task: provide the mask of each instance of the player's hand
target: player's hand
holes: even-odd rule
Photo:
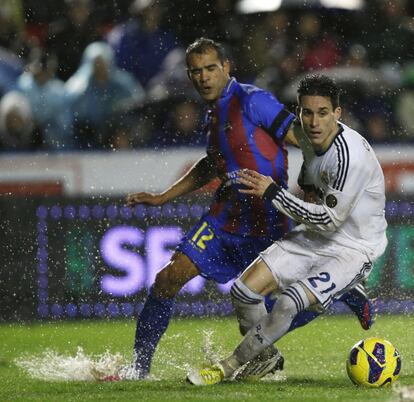
[[[145,204],[153,206],[158,206],[164,204],[164,200],[162,195],[161,194],[157,194],[145,192],[140,192],[136,193],[132,193],[127,196],[126,201],[127,206],[132,207],[138,204]]]
[[[262,197],[269,185],[273,183],[273,179],[269,176],[265,176],[255,171],[247,169],[238,172],[238,182],[246,186],[246,189],[239,189],[239,192],[246,194],[254,195],[260,197]]]

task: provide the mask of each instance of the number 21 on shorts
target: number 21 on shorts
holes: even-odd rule
[[[214,237],[214,233],[212,229],[209,227],[207,222],[203,222],[201,226],[194,235],[191,239],[191,240],[196,246],[202,250],[205,250],[206,246],[205,242],[209,241],[210,240]]]
[[[320,272],[315,276],[307,278],[307,280],[311,285],[315,289],[322,294],[330,292],[336,288],[336,284],[331,281],[331,277],[329,273],[327,272]]]

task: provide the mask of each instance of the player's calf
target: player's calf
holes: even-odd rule
[[[245,335],[251,327],[267,313],[264,303],[264,297],[249,289],[239,277],[233,284],[230,292],[233,306],[238,321],[241,334]]]

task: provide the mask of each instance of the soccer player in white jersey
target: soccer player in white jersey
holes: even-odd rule
[[[276,184],[271,178],[250,170],[240,174],[239,181],[246,186],[241,192],[255,196],[271,199],[274,207],[300,224],[281,240],[277,241],[260,255],[235,282],[231,292],[233,303],[239,322],[250,329],[232,355],[213,366],[190,372],[186,379],[196,385],[209,385],[237,375],[241,371],[248,371],[260,377],[272,370],[272,360],[263,366],[260,360],[277,340],[286,334],[294,316],[299,312],[312,306],[326,309],[334,298],[364,280],[369,274],[373,263],[385,250],[387,243],[386,234],[384,178],[380,165],[371,147],[360,134],[338,121],[341,115],[339,103],[339,89],[331,79],[322,75],[310,75],[302,80],[298,89],[298,114],[301,126],[294,131],[301,137],[304,160],[300,179],[305,189],[318,199],[316,203],[303,201]],[[271,312],[267,314],[263,306],[265,296],[274,291],[280,294]],[[307,150],[306,141],[311,145]]]

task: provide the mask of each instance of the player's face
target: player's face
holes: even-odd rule
[[[217,53],[214,49],[210,49],[206,52],[201,54],[193,53],[189,55],[188,62],[188,75],[195,88],[203,99],[208,102],[213,102],[220,98],[222,92],[229,78],[229,64],[226,60],[223,64],[218,57]]]
[[[310,140],[315,150],[320,152],[326,150],[330,145],[338,130],[338,126],[337,122],[341,114],[340,106],[333,110],[333,106],[329,97],[317,96],[311,96],[307,95],[301,97],[299,108],[299,115],[303,129]]]

